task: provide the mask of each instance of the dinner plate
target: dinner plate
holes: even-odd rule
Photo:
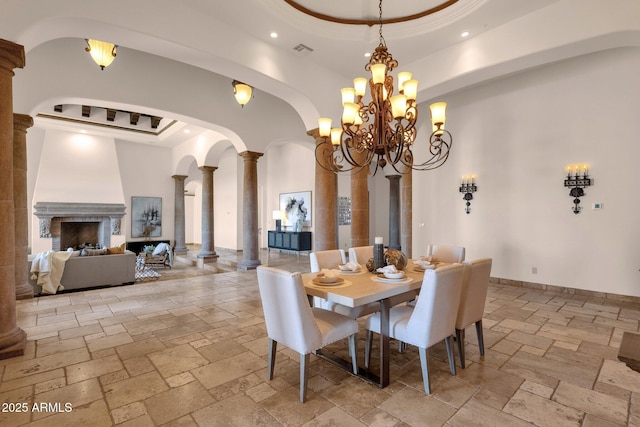
[[[417,272],[423,272],[426,270],[435,269],[436,267],[436,265],[432,264],[428,265],[427,265],[425,269],[422,269],[420,266],[416,265],[414,267],[414,271]]]
[[[339,277],[333,282],[328,282],[330,283],[323,282],[317,279],[318,278],[313,278],[312,281],[313,284],[319,286],[335,286],[339,285],[344,284],[344,279]]]
[[[387,278],[383,276],[381,277],[377,276],[372,278],[375,279],[373,280],[383,283],[407,283],[411,282],[412,279],[406,276],[402,278],[397,279],[393,279]]]
[[[358,271],[346,270],[341,270],[340,274],[343,275],[352,275],[363,274],[364,272],[362,269]]]

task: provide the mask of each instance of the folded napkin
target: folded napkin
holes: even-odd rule
[[[393,265],[387,265],[387,266],[379,268],[376,271],[380,273],[397,273],[399,272],[395,266]]]
[[[413,263],[422,269],[426,269],[433,264],[431,262],[426,260],[421,259],[419,260],[414,260]]]
[[[430,255],[428,256],[421,256],[420,259],[421,261],[432,262],[436,262],[436,260],[434,256]]]
[[[360,271],[361,267],[358,263],[349,261],[351,262],[349,262],[343,265],[338,266],[341,271],[351,271],[355,272]]]
[[[337,278],[340,274],[340,270],[334,269],[329,269],[323,268],[317,275],[317,277],[333,278]]]

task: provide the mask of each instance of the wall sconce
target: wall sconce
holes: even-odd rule
[[[236,80],[232,80],[232,85],[234,89],[234,95],[238,103],[243,107],[251,100],[252,96],[252,92],[253,88],[248,85]]]
[[[470,175],[466,176],[463,176],[460,188],[459,187],[459,192],[464,194],[463,198],[466,202],[466,206],[465,211],[468,215],[470,212],[470,202],[473,198],[473,193],[475,193],[478,189],[475,183],[476,178],[475,175]]]
[[[88,46],[84,49],[89,52],[94,61],[100,66],[101,70],[110,65],[113,61],[116,56],[116,50],[117,46],[111,43],[90,39],[85,39]]]
[[[285,212],[281,210],[275,210],[272,212],[272,216],[275,221],[276,231],[278,232],[282,231],[282,221],[281,221],[284,217],[285,216]]]
[[[582,208],[579,206],[581,197],[585,196],[584,189],[585,188],[592,185],[592,179],[588,177],[589,164],[576,164],[574,165],[568,165],[565,169],[567,173],[567,177],[564,181],[564,187],[570,188],[570,192],[569,195],[575,199],[573,201],[574,205],[573,209],[574,214],[578,214]]]

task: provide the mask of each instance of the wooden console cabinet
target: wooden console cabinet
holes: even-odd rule
[[[298,252],[303,251],[310,251],[312,244],[311,237],[312,233],[309,231],[295,232],[279,231],[268,230],[268,249],[278,249],[296,251]]]

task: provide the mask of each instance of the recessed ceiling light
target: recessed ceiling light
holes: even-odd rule
[[[461,37],[463,37],[464,38],[469,36],[470,34],[470,32],[469,31],[465,31],[461,33]]]
[[[277,38],[278,36],[279,35],[275,32],[271,32],[270,35],[271,38]]]
[[[364,55],[364,57],[368,58],[369,56],[370,58],[371,54],[370,52],[366,52]]]
[[[188,129],[184,129],[183,133],[184,132],[186,134],[190,133],[190,130]]]

